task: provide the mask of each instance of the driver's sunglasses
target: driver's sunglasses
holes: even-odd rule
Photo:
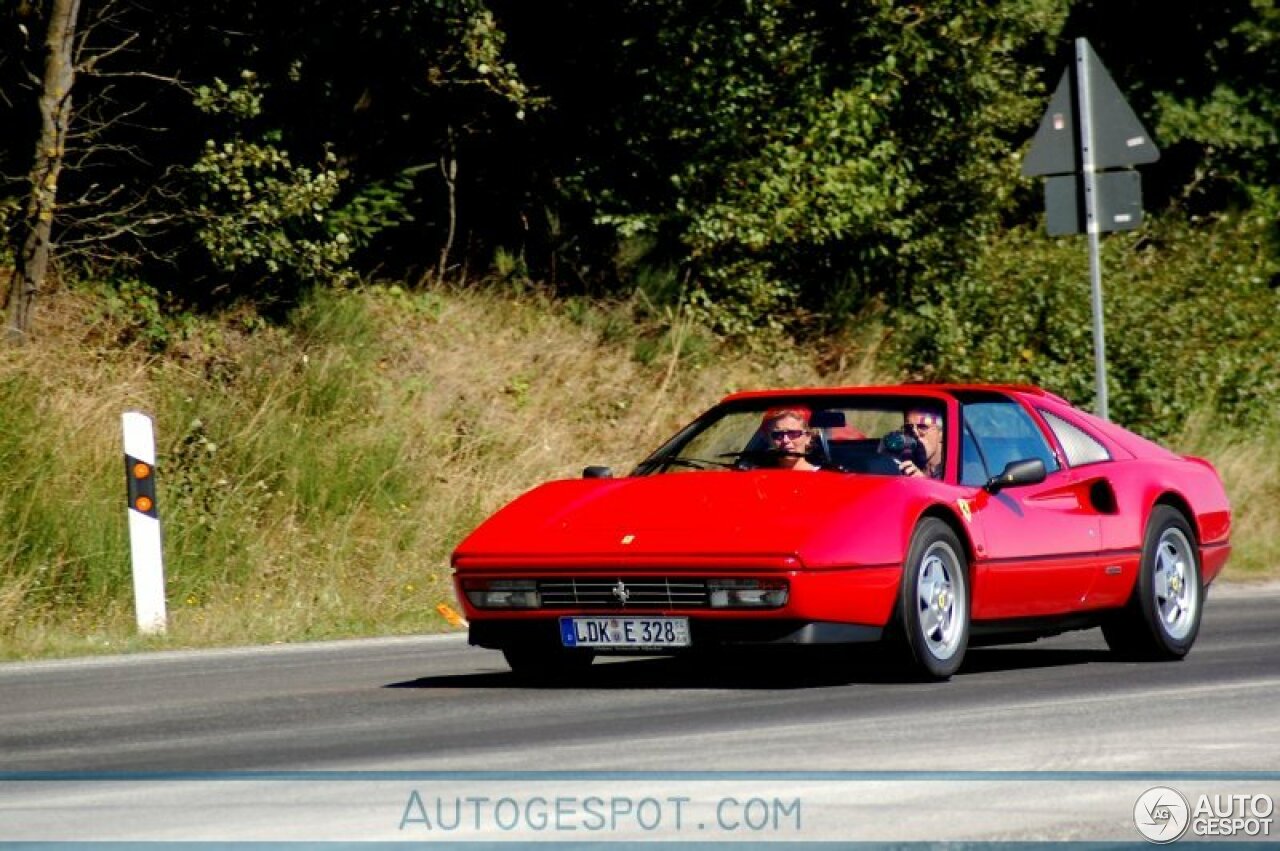
[[[909,422],[904,424],[904,430],[909,430],[918,435],[927,433],[932,426],[927,423],[911,423]]]
[[[779,429],[770,431],[770,436],[774,442],[780,442],[785,438],[794,441],[798,440],[808,432],[798,429],[787,430]]]

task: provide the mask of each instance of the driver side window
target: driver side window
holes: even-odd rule
[[[962,438],[965,463],[961,482],[968,485],[979,485],[983,483],[969,480],[978,476],[979,465],[973,464],[970,476],[970,459],[983,462],[986,475],[998,475],[1009,462],[1037,458],[1042,460],[1048,473],[1059,470],[1058,460],[1034,421],[1019,405],[1011,401],[966,403],[963,408],[964,428]]]

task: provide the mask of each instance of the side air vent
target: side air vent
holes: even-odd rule
[[[1105,514],[1116,514],[1118,510],[1115,492],[1108,480],[1104,479],[1097,479],[1090,484],[1089,493],[1089,498],[1092,505],[1098,512]]]

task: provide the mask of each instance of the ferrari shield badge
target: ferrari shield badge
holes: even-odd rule
[[[957,505],[966,523],[971,523],[972,518],[971,505],[968,499],[961,498],[957,500]]]

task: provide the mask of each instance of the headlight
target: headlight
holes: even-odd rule
[[[535,580],[464,580],[463,585],[468,601],[475,607],[485,609],[503,608],[512,609],[532,609],[541,607]]]
[[[711,608],[777,608],[785,605],[788,598],[788,587],[785,580],[721,579],[708,579],[708,588]]]

